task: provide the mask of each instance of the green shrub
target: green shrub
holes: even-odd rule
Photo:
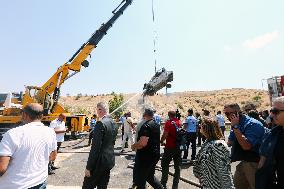
[[[257,95],[258,96],[254,96],[253,99],[254,101],[258,101],[261,100],[261,96]]]
[[[119,107],[124,103],[124,98],[122,94],[119,94],[119,95],[114,92],[113,92],[110,94],[114,97],[110,100],[109,99],[108,105],[109,103],[109,109],[110,113],[111,113]],[[115,112],[114,111],[114,116],[116,117],[120,117],[122,115],[125,108],[126,107],[122,107],[119,109]]]

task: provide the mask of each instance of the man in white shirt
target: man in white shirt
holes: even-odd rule
[[[58,152],[61,145],[64,140],[64,136],[66,131],[65,124],[64,119],[65,121],[66,116],[62,113],[56,119],[51,122],[49,127],[53,129],[54,129],[55,133],[56,133],[57,147],[57,152]],[[55,174],[53,173],[55,172],[51,171],[59,168],[54,166],[54,161],[51,161],[49,164],[49,174]]]
[[[225,137],[224,133],[225,131],[225,119],[223,115],[222,116],[221,111],[218,111],[216,117],[216,121],[217,119],[218,124],[221,129],[223,136]]]
[[[64,121],[66,117],[62,112],[58,117],[59,118],[57,118],[51,122],[49,127],[54,129],[55,133],[56,133],[57,145],[57,150],[58,152],[61,145],[63,141],[64,143],[64,137],[66,130],[65,123]]]
[[[14,189],[39,188],[46,189],[46,180],[48,176],[48,162],[55,159],[57,154],[56,148],[57,148],[55,131],[44,125],[41,121],[43,113],[43,109],[41,105],[36,103],[32,103],[24,107],[22,115],[22,120],[25,125],[9,130],[3,135],[3,139],[0,143],[0,188],[7,189]]]
[[[124,131],[122,145],[121,144],[122,149],[121,152],[124,152],[125,142],[126,142],[126,138],[128,138],[130,142],[130,145],[134,144],[134,139],[133,132],[135,132],[135,128],[133,119],[131,118],[131,114],[129,111],[126,115],[126,119],[124,123]]]

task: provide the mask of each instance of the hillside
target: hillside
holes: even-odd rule
[[[209,110],[211,114],[215,114],[219,110],[223,110],[224,104],[228,103],[232,103],[236,102],[242,107],[248,103],[254,103],[257,107],[258,110],[264,110],[270,108],[269,97],[267,91],[262,90],[250,89],[244,89],[239,88],[235,89],[229,89],[210,91],[192,91],[172,93],[167,95],[162,94],[158,94],[154,96],[145,98],[144,105],[140,94],[123,94],[125,101],[129,101],[125,106],[125,111],[129,111],[132,112],[132,115],[137,121],[141,116],[143,105],[150,106],[156,109],[160,115],[165,116],[169,110],[175,110],[178,108],[184,117],[188,108],[192,108],[196,113],[196,111],[201,112],[203,108]],[[114,97],[109,94],[105,95],[91,95],[67,97],[61,97],[60,102],[67,110],[73,113],[85,113],[90,114],[94,112],[96,103],[100,101],[108,101]]]

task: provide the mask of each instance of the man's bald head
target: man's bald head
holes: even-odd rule
[[[64,120],[66,117],[67,116],[63,113],[61,113],[58,118],[60,121],[64,121]]]
[[[38,120],[42,118],[43,114],[43,108],[40,104],[36,103],[32,103],[27,105],[23,108],[23,113],[24,113],[32,120],[30,121],[37,120]]]

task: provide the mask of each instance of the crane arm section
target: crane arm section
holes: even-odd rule
[[[101,39],[106,35],[108,30],[111,28],[114,23],[123,13],[126,8],[131,4],[133,0],[123,0],[119,6],[113,11],[113,15],[107,22],[102,24],[100,28],[94,33],[92,35],[87,42],[84,43],[70,59],[69,61],[64,64],[60,67],[58,69],[48,81],[38,91],[35,96],[38,102],[43,103],[46,95],[47,94],[51,95],[53,92],[53,98],[56,102],[59,94],[55,94],[60,87],[64,82],[64,81],[70,77],[69,71],[80,72],[82,66],[88,67],[89,63],[86,59],[90,54],[97,46]]]

